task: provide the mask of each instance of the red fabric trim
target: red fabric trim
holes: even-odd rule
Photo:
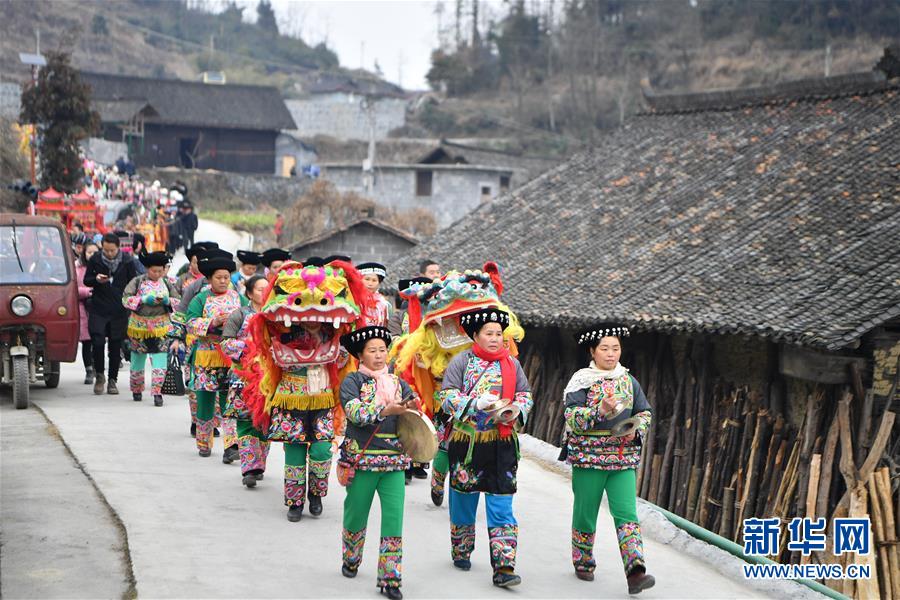
[[[516,373],[515,364],[507,348],[503,347],[496,352],[491,353],[480,346],[475,342],[472,347],[473,352],[479,359],[490,361],[497,361],[500,363],[502,384],[501,389],[501,398],[506,398],[513,399],[515,395],[516,385]],[[513,424],[498,423],[498,430],[502,437],[508,437],[512,431]]]

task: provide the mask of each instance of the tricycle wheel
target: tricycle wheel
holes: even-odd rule
[[[46,387],[52,389],[58,387],[60,378],[60,361],[51,361],[45,366],[44,379]]]
[[[14,405],[16,409],[24,409],[28,407],[29,401],[29,364],[27,356],[16,356],[12,358],[13,374],[13,393]]]

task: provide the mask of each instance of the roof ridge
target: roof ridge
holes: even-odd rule
[[[648,116],[668,114],[734,110],[750,106],[778,104],[795,101],[802,101],[870,94],[900,88],[900,78],[886,79],[882,71],[874,70],[820,78],[811,78],[782,82],[769,85],[686,93],[656,94],[649,90],[642,91],[650,110],[639,112],[637,116]]]
[[[442,138],[438,141],[438,145],[445,145],[458,148],[476,151],[492,153],[518,158],[535,159],[540,159],[557,160],[555,157],[540,155],[518,154],[503,150],[480,146],[474,146],[452,141],[448,139]]]
[[[280,94],[280,90],[276,86],[239,83],[211,84],[201,81],[197,81],[174,78],[143,77],[138,75],[131,75],[92,71],[81,69],[80,73],[85,75],[103,77],[114,79],[135,79],[148,82],[155,82],[174,83],[183,85],[204,86],[207,88],[237,88],[260,89],[274,90]]]

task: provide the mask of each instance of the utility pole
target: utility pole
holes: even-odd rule
[[[374,96],[365,96],[361,103],[361,109],[366,110],[369,128],[369,140],[367,158],[363,164],[364,180],[367,197],[372,198],[374,190],[374,177],[375,179],[374,167],[376,150],[375,137],[375,126],[376,122],[375,107],[376,102]]]

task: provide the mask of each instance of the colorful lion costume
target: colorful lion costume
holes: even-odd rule
[[[443,440],[449,428],[449,417],[441,411],[440,402],[436,397],[445,369],[453,357],[471,347],[473,342],[460,326],[459,315],[480,308],[496,307],[510,314],[510,324],[504,332],[512,354],[517,355],[516,342],[524,338],[524,330],[510,309],[500,301],[503,287],[498,265],[489,261],[479,270],[451,271],[430,284],[414,284],[406,290],[401,290],[399,295],[408,301],[409,333],[402,336],[391,348],[391,357],[394,363],[394,371],[416,390],[422,403],[423,411],[433,419],[442,442],[441,449],[434,461],[432,479],[432,501],[439,506],[443,500],[444,480],[447,469],[447,456]]]
[[[303,508],[306,487],[307,445],[309,449],[309,496],[311,514],[321,509],[321,497],[326,496],[332,441],[344,422],[338,396],[342,375],[352,368],[349,357],[340,347],[340,336],[364,325],[363,315],[373,300],[357,270],[348,262],[333,261],[324,266],[305,265],[289,260],[272,276],[266,300],[260,312],[250,318],[251,341],[245,355],[241,375],[245,380],[244,399],[255,427],[271,441],[282,441],[285,445],[285,505]]]

